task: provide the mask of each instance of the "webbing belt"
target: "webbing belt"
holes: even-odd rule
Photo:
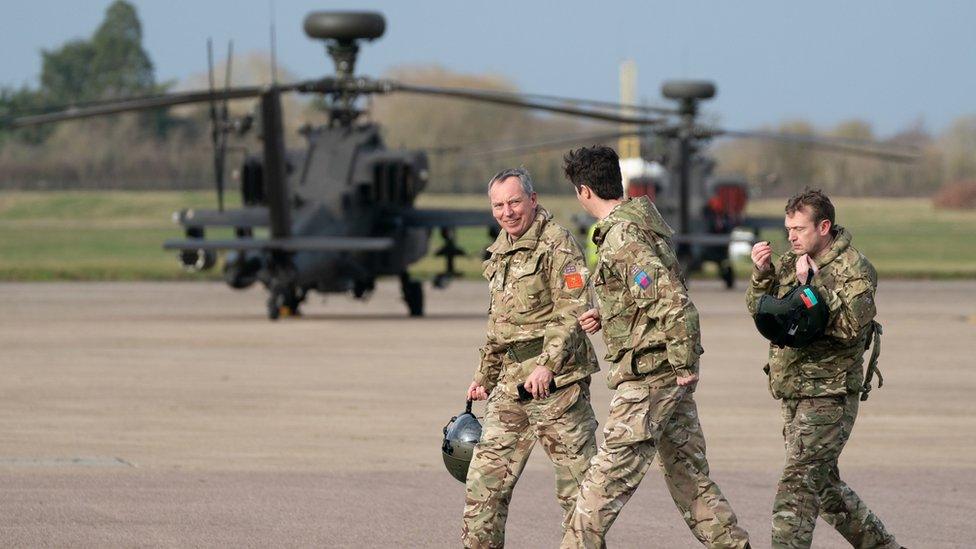
[[[540,337],[531,340],[516,342],[510,345],[507,350],[508,355],[514,362],[522,362],[538,356],[542,353],[544,345],[544,338]]]

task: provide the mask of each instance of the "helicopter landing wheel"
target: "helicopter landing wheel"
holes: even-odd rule
[[[277,320],[280,318],[282,311],[282,307],[280,304],[281,300],[279,296],[278,292],[272,292],[267,301],[267,310],[268,318],[273,321]]]
[[[267,309],[269,320],[277,320],[283,317],[300,316],[299,305],[304,299],[306,293],[289,286],[273,288],[267,302]]]
[[[424,304],[423,287],[421,282],[411,279],[408,274],[404,273],[401,276],[401,282],[402,296],[407,305],[410,317],[421,317],[424,313]]]
[[[452,274],[448,273],[438,273],[434,278],[432,283],[435,288],[440,289],[446,289],[454,278]]]

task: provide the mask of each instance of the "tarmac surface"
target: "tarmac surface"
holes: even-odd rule
[[[311,296],[301,317],[270,323],[264,316],[264,292],[259,288],[237,293],[217,283],[0,283],[0,545],[21,547],[230,546],[458,547],[463,487],[444,470],[440,454],[441,428],[461,409],[483,339],[487,293],[483,283],[462,280],[445,291],[427,290],[427,318],[407,319],[396,283],[381,284],[368,303],[340,296]],[[976,281],[940,282],[882,281],[878,301],[885,330],[881,363],[885,384],[864,403],[852,438],[841,459],[841,474],[905,545],[914,548],[973,547],[972,521],[976,514]],[[691,294],[702,314],[704,354],[697,397],[713,474],[758,547],[769,547],[770,509],[783,458],[778,404],[768,396],[762,371],[767,349],[745,312],[742,289],[728,293],[709,281],[696,281]],[[697,547],[666,492],[660,471],[653,467],[609,534],[612,547]],[[514,495],[507,529],[509,547],[556,547],[561,536],[552,472],[541,449],[536,449]],[[593,404],[602,427],[610,397],[601,372],[593,381]],[[825,523],[819,522],[813,547],[846,547],[846,542]]]

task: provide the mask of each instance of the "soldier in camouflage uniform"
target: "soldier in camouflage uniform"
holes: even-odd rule
[[[482,350],[482,359],[468,392],[469,399],[488,399],[482,438],[476,446],[467,477],[462,539],[466,547],[502,547],[509,503],[515,486],[537,438],[554,465],[557,498],[568,517],[591,457],[596,453],[595,434],[597,424],[589,399],[589,378],[599,369],[596,354],[576,320],[589,306],[586,288],[588,273],[581,250],[569,231],[555,223],[548,211],[538,206],[528,173],[523,168],[501,171],[488,185],[494,215],[503,229],[494,244],[487,249],[492,255],[485,263],[484,275],[490,286],[490,304],[486,346]],[[519,385],[529,391],[533,398],[519,399]],[[550,381],[554,381],[557,389],[550,394]]]
[[[851,433],[860,401],[866,398],[876,366],[880,327],[874,320],[877,273],[868,259],[851,245],[852,233],[834,224],[834,206],[821,191],[807,191],[789,199],[786,209],[786,224],[792,249],[773,263],[771,247],[765,241],[755,244],[752,254],[754,269],[746,300],[750,313],[755,314],[759,298],[766,293],[780,298],[796,285],[810,283],[830,309],[830,321],[822,338],[803,348],[770,346],[769,362],[765,368],[772,397],[781,399],[787,459],[774,502],[772,529],[773,548],[810,548],[814,526],[818,515],[835,528],[856,548],[900,548],[880,520],[839,477],[838,458]],[[863,370],[863,353],[873,340],[875,348],[866,379]]]
[[[716,484],[710,479],[703,436],[693,396],[702,348],[700,344],[699,315],[688,294],[674,253],[669,242],[673,232],[647,197],[624,202],[617,154],[609,147],[592,147],[570,152],[566,157],[566,174],[576,188],[577,196],[585,210],[599,219],[593,234],[599,257],[593,279],[610,364],[608,386],[616,391],[604,431],[605,439],[588,471],[562,543],[563,547],[605,547],[606,533],[639,484],[657,453],[672,498],[695,537],[707,547],[748,548],[748,535],[737,523],[736,515]],[[581,316],[581,324],[590,334],[597,330],[595,309]]]

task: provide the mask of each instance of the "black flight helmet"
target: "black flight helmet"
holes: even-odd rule
[[[781,299],[768,294],[760,297],[754,319],[758,331],[774,345],[781,347],[803,348],[823,336],[829,319],[829,310],[821,296],[811,285],[801,285],[792,289]]]

